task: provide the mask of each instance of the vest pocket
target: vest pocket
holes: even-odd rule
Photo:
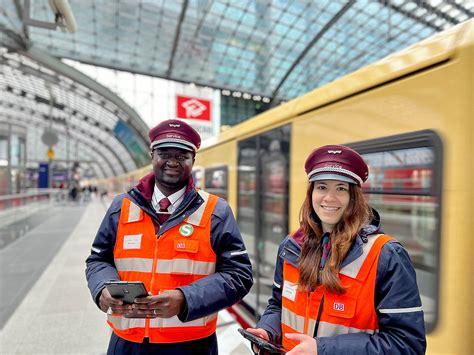
[[[192,240],[184,238],[180,238],[182,239],[175,239],[174,242],[174,250],[177,252],[193,253],[197,253],[199,249],[199,240]]]
[[[329,315],[332,316],[349,319],[354,317],[356,306],[356,298],[339,297],[341,298],[335,297],[326,297],[324,307],[324,312]]]

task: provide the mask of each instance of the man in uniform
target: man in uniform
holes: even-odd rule
[[[113,330],[107,354],[217,354],[216,324],[218,311],[230,306],[243,298],[249,291],[253,283],[251,265],[242,239],[231,210],[226,201],[194,187],[191,171],[201,142],[199,134],[189,125],[179,120],[168,120],[160,123],[149,132],[153,172],[143,177],[135,187],[114,199],[103,220],[92,246],[91,254],[87,259],[86,277],[93,299],[102,311],[107,312],[108,322]],[[134,304],[126,304],[110,295],[104,283],[115,280],[142,281],[150,296],[135,299]]]

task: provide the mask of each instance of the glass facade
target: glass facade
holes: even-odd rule
[[[20,126],[0,123],[0,195],[15,194],[25,191],[27,183],[26,178],[26,164],[27,160],[26,149],[26,128]]]

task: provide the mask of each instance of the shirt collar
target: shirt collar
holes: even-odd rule
[[[159,211],[160,207],[159,206],[159,201],[165,197],[167,197],[169,200],[171,204],[168,208],[168,212],[174,212],[183,200],[186,189],[186,186],[174,193],[168,196],[165,196],[159,189],[155,183],[152,199],[152,205],[155,210],[155,211]]]

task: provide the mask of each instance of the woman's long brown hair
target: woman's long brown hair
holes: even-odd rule
[[[360,187],[353,184],[349,184],[350,201],[348,206],[340,221],[336,225],[330,234],[331,248],[331,254],[323,269],[319,267],[322,253],[321,242],[323,232],[320,219],[315,212],[312,203],[314,182],[309,184],[304,202],[300,212],[300,223],[304,233],[304,240],[299,263],[300,277],[299,283],[305,290],[312,291],[319,285],[323,285],[330,291],[340,294],[345,292],[344,286],[342,285],[338,276],[341,264],[358,233],[363,225],[366,224],[371,216],[371,211],[368,205]]]

